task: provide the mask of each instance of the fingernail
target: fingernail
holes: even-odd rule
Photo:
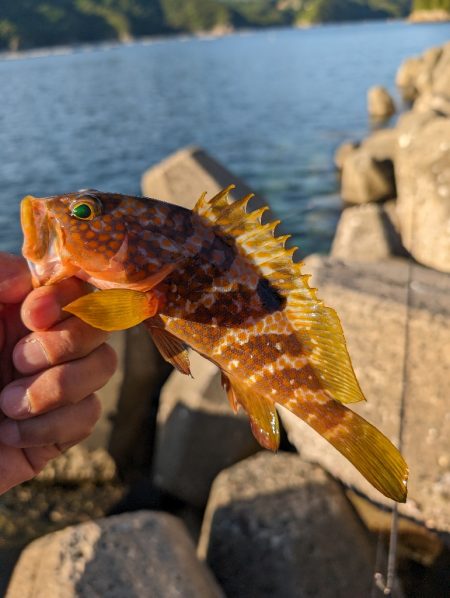
[[[0,405],[3,412],[10,418],[20,418],[25,417],[31,413],[31,407],[27,389],[24,387],[16,384],[5,388],[0,395]]]
[[[15,348],[13,358],[15,367],[22,373],[33,373],[40,369],[48,366],[50,362],[43,346],[39,339],[33,337],[20,342]]]

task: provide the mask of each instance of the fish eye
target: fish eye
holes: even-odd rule
[[[91,220],[97,216],[101,213],[101,208],[99,202],[94,200],[90,198],[83,198],[74,202],[71,206],[71,216],[81,220]]]

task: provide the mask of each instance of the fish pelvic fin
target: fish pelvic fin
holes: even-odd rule
[[[265,207],[249,212],[245,211],[252,194],[233,202],[228,193],[235,187],[231,185],[208,201],[204,193],[193,210],[211,225],[219,229],[229,238],[235,239],[236,250],[252,262],[260,274],[285,300],[284,314],[289,321],[302,345],[302,349],[323,387],[336,400],[342,403],[352,403],[366,400],[354,373],[340,321],[335,311],[323,303],[317,296],[317,289],[310,287],[308,283],[310,276],[302,273],[302,263],[293,262],[293,256],[297,247],[286,249],[285,244],[289,236],[275,236],[275,229],[280,221],[261,223],[262,214],[269,208]]]
[[[158,309],[158,299],[150,292],[145,293],[127,289],[109,289],[89,293],[77,299],[64,307],[63,310],[76,316],[93,327],[108,331],[122,330],[130,328],[155,315]]]
[[[260,445],[265,448],[272,451],[278,451],[280,440],[280,432],[278,416],[275,405],[273,401],[260,394],[256,394],[248,388],[240,380],[228,376],[222,372],[222,384],[227,392],[228,398],[235,413],[237,412],[239,404],[241,405],[249,417],[251,429],[254,436]]]
[[[386,436],[381,433],[378,429],[363,418],[343,405],[323,394],[322,400],[309,400],[304,402],[292,400],[280,404],[302,419],[330,443],[378,490],[387,497],[399,502],[405,502],[407,497],[408,467],[402,455]]]
[[[187,350],[187,346],[173,335],[162,328],[146,325],[147,328],[156,346],[164,359],[168,362],[181,373],[192,377],[190,366],[189,355]]]

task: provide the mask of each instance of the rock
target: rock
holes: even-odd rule
[[[173,154],[163,161],[145,172],[142,178],[141,184],[143,195],[154,197],[192,209],[201,194],[206,191],[211,197],[228,185],[235,184],[236,188],[231,194],[234,200],[252,192],[250,188],[203,150],[197,147],[188,147]],[[254,201],[256,206],[262,200],[257,197]]]
[[[401,65],[397,73],[396,79],[396,83],[400,90],[404,99],[407,101],[415,100],[420,94],[431,89],[433,77],[433,71],[442,54],[442,47],[431,48],[424,52],[422,56],[409,58]]]
[[[354,152],[358,148],[360,144],[352,141],[347,141],[349,142],[345,142],[339,146],[335,153],[334,160],[335,165],[338,170],[342,170],[344,163],[348,156]]]
[[[378,119],[386,119],[392,116],[396,111],[394,102],[387,89],[382,86],[374,86],[369,89],[367,97],[368,110],[369,116]]]
[[[450,97],[448,98],[441,95],[436,95],[429,91],[420,95],[416,100],[413,107],[414,113],[431,113],[437,116],[443,116],[450,119]]]
[[[151,596],[155,598],[188,597],[220,598],[224,595],[208,570],[195,556],[195,549],[180,521],[167,514],[142,511],[89,522],[68,528],[45,536],[31,543],[23,552],[15,569],[6,596],[10,598],[22,598],[29,595],[35,598],[59,597],[120,598],[126,596]]]
[[[285,598],[290,597],[319,597],[369,596],[372,581],[374,562],[374,552],[366,531],[350,506],[338,484],[325,474],[321,468],[304,462],[296,455],[284,453],[272,454],[264,451],[222,472],[214,482],[206,511],[198,549],[199,556],[207,561],[228,596]]]
[[[150,475],[156,431],[156,419],[160,390],[172,370],[171,366],[165,361],[151,339],[146,329],[142,325],[126,331],[123,367],[123,382],[118,400],[115,406],[115,411],[110,415],[113,424],[109,440],[108,449],[115,461],[122,478],[128,481],[143,476]]]
[[[97,423],[93,432],[81,445],[87,449],[94,451],[98,449],[108,450],[110,438],[114,424],[114,419],[122,388],[124,377],[124,365],[126,358],[126,331],[112,333],[109,343],[115,350],[118,358],[118,366],[116,371],[107,384],[97,392],[102,404],[102,413],[100,419]]]
[[[382,163],[386,161],[390,161],[393,162],[395,158],[398,140],[398,131],[394,128],[388,128],[375,131],[365,139],[361,144],[361,148],[368,152],[374,160]]]
[[[399,149],[396,161],[396,176],[398,191],[398,213],[403,244],[418,262],[445,272],[450,272],[450,119],[442,118],[435,118],[399,137]]]
[[[56,483],[62,485],[71,485],[80,484],[88,482],[94,484],[104,484],[115,481],[116,475],[116,467],[113,460],[107,451],[102,448],[92,450],[88,450],[82,443],[71,448],[56,459],[50,461],[41,473],[36,478],[36,482]]]
[[[346,208],[343,212],[339,220],[331,251],[332,256],[342,260],[353,260],[361,262],[382,260],[394,255],[404,255],[405,251],[402,247],[400,237],[393,224],[389,214],[383,206],[374,203]],[[396,202],[387,202],[391,204]]]
[[[419,111],[413,110],[405,113],[398,119],[396,129],[398,136],[398,145],[400,148],[409,146],[413,136],[419,134],[422,128],[437,118],[437,114],[430,110],[424,111]]]
[[[405,101],[412,101],[417,97],[418,93],[416,86],[416,81],[422,66],[421,58],[417,57],[412,57],[405,60],[397,71],[396,79],[396,83]]]
[[[203,507],[207,501],[211,484],[216,476],[221,470],[261,449],[251,433],[247,416],[241,410],[237,416],[232,411],[225,393],[221,387],[220,376],[217,367],[194,352],[190,352],[190,357],[193,379],[175,371],[163,388],[158,419],[157,452],[154,466],[156,483],[159,487],[194,506]]]
[[[398,436],[403,384],[406,390],[404,419],[403,452],[410,469],[409,495],[407,504],[400,506],[400,512],[421,522],[429,529],[441,532],[450,546],[450,412],[448,406],[448,382],[450,378],[450,302],[450,277],[397,258],[377,264],[343,263],[333,258],[309,256],[303,270],[313,274],[312,285],[319,289],[318,296],[336,310],[342,322],[354,368],[368,401],[351,407],[373,423],[396,443]],[[319,463],[333,475],[376,503],[391,506],[390,502],[368,484],[356,470],[318,434],[281,407],[281,418],[291,441],[306,459]],[[411,276],[409,313],[407,309],[407,284],[409,271]],[[406,358],[406,380],[402,378]],[[406,341],[408,354],[403,354]]]
[[[371,153],[370,148],[362,146],[347,156],[343,164],[341,184],[341,195],[344,201],[356,204],[388,199],[394,197],[396,193],[395,188],[395,183],[392,160],[388,159],[379,160]]]
[[[83,448],[98,455],[103,451],[108,453],[114,459],[119,473],[127,481],[137,475],[149,475],[154,440],[156,416],[160,389],[173,368],[161,356],[144,327],[136,327],[130,330],[114,333],[109,341],[118,354],[118,366],[117,371],[105,387],[98,391],[102,406],[102,415],[93,432],[82,444]],[[65,455],[55,460],[55,465],[50,465],[49,472],[54,467],[59,471],[67,466]],[[80,481],[84,481],[83,467],[79,467]],[[88,461],[97,457],[90,457],[88,452],[83,458]],[[87,465],[85,472],[90,470]]]
[[[442,96],[448,100],[450,100],[450,42],[443,46],[440,56],[434,67],[432,75],[432,90],[433,94]]]

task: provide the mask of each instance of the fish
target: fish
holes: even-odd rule
[[[236,201],[230,198],[232,184],[210,199],[203,193],[192,210],[155,199],[89,190],[44,198],[26,196],[21,203],[21,221],[24,235],[23,254],[28,262],[34,286],[51,285],[74,275],[91,284],[95,289],[66,306],[65,310],[95,327],[109,331],[126,329],[143,322],[163,357],[183,374],[190,375],[189,347],[219,367],[228,399],[234,412],[242,408],[248,416],[253,435],[264,448],[275,451],[279,448],[280,428],[276,405],[281,405],[304,421],[336,448],[382,494],[398,502],[406,502],[408,467],[399,450],[375,427],[346,405],[366,400],[354,372],[338,314],[317,297],[318,290],[309,285],[310,276],[302,271],[304,264],[294,260],[295,247],[286,247],[289,235],[276,236],[275,230],[280,221],[265,221],[267,207],[249,209],[250,194]]]

